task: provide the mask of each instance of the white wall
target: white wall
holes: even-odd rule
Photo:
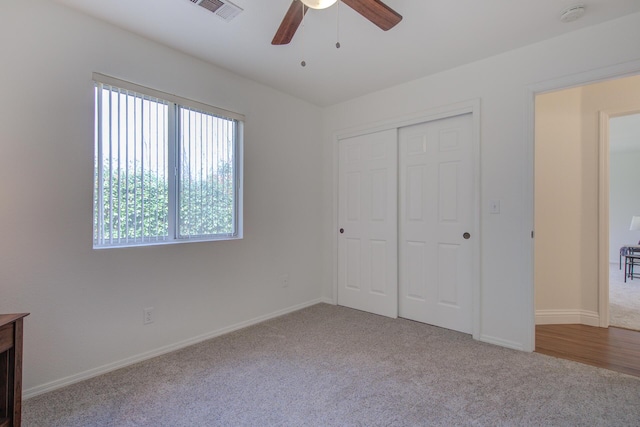
[[[640,232],[629,230],[632,216],[640,216],[640,191],[638,187],[636,178],[640,167],[640,151],[610,152],[610,208],[609,212],[610,232],[610,262],[615,264],[618,269],[620,247],[630,244],[637,244],[640,240]],[[615,145],[615,140],[610,140],[611,145]]]
[[[0,136],[0,235],[0,312],[32,312],[25,320],[24,387],[28,395],[136,358],[239,323],[316,301],[321,297],[322,221],[321,109],[83,15],[46,0],[3,0],[0,4]],[[92,75],[95,71],[245,114],[244,240],[199,243],[93,251],[92,247],[93,113]],[[142,325],[142,308],[155,306],[156,322],[151,325]],[[284,272],[290,273],[290,286],[284,290],[278,280]]]
[[[517,348],[530,349],[533,329],[533,286],[529,271],[532,257],[529,235],[532,228],[531,187],[531,146],[527,134],[528,87],[539,83],[586,71],[640,59],[640,13],[562,36],[365,96],[326,109],[325,120],[324,180],[326,236],[324,242],[326,256],[324,270],[325,295],[332,296],[333,262],[335,255],[333,248],[334,178],[335,174],[332,135],[339,130],[356,127],[476,98],[481,99],[481,305],[481,339]],[[501,200],[501,215],[488,215],[489,200]]]

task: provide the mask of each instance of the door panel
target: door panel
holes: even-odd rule
[[[471,276],[473,256],[471,241],[463,239],[463,234],[468,231],[474,239],[473,220],[473,199],[472,140],[471,136],[472,114],[468,114],[407,127],[399,130],[399,189],[399,316],[467,333],[471,333]]]
[[[339,142],[338,201],[338,217],[339,227],[344,232],[338,234],[338,304],[390,317],[397,317],[398,280],[397,261],[397,172],[398,168],[397,147],[397,130],[391,130],[344,139]]]

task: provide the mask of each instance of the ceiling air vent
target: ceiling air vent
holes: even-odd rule
[[[196,4],[210,11],[220,18],[227,22],[231,21],[234,18],[244,10],[227,0],[222,1],[220,0],[190,0],[191,2]]]

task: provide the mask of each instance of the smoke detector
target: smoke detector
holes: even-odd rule
[[[560,19],[563,23],[567,23],[572,22],[580,18],[584,15],[586,11],[586,7],[583,5],[575,5],[570,7],[563,10],[560,15]]]

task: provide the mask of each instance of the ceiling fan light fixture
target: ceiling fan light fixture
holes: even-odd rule
[[[310,8],[315,9],[324,9],[329,7],[336,3],[337,0],[300,0],[303,4]]]

